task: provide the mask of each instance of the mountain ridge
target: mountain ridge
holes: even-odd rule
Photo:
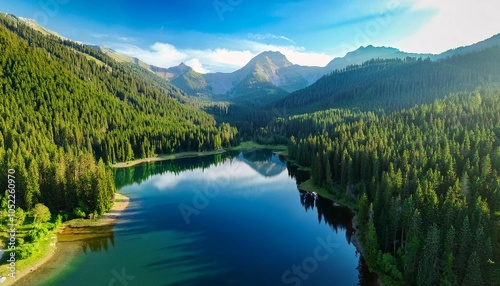
[[[150,65],[137,58],[124,55],[104,46],[93,46],[97,49],[119,62],[128,62],[146,69],[171,83],[185,92],[189,96],[201,97],[211,101],[226,101],[236,103],[241,101],[248,102],[252,100],[252,96],[257,96],[254,101],[265,99],[265,103],[278,100],[288,93],[292,93],[310,86],[324,76],[337,70],[341,70],[353,65],[360,65],[367,61],[374,59],[393,59],[418,58],[429,59],[433,61],[445,60],[451,57],[467,54],[500,45],[500,33],[489,38],[473,44],[448,50],[440,54],[420,53],[410,53],[391,47],[369,45],[360,47],[354,51],[348,52],[345,56],[335,58],[324,67],[296,65],[291,62],[279,51],[265,51],[252,58],[246,65],[239,69],[230,73],[219,72],[202,74],[196,71],[184,63],[181,63],[177,66],[167,68]],[[17,21],[21,21],[38,31],[65,39],[56,33],[37,24],[34,20],[18,17],[8,14],[3,14]]]
[[[335,58],[324,67],[312,66],[302,66],[291,63],[282,53],[275,51],[268,51],[260,53],[249,61],[244,67],[231,73],[209,73],[205,74],[197,73],[197,77],[202,77],[206,79],[206,88],[203,92],[208,95],[218,95],[214,99],[225,100],[231,100],[231,97],[235,97],[235,91],[241,90],[241,83],[252,73],[262,76],[260,81],[272,84],[276,87],[290,93],[308,87],[324,76],[334,71],[343,69],[352,65],[360,65],[372,59],[395,59],[416,58],[429,59],[433,61],[444,60],[452,56],[463,55],[500,45],[500,34],[496,34],[488,39],[466,46],[448,50],[440,54],[405,52],[393,47],[377,46],[370,45],[366,46],[362,46],[355,50],[347,53],[345,56]],[[240,86],[238,90],[233,90],[238,85]],[[186,91],[190,95],[194,95],[188,91]]]
[[[429,103],[450,93],[462,91],[471,91],[479,86],[500,85],[500,45],[477,52],[459,54],[436,60],[409,57],[402,59],[374,59],[366,62],[361,65],[353,65],[325,76],[309,87],[297,91],[276,102],[273,107],[296,114],[332,108],[358,108],[372,110],[379,108],[389,111],[396,109],[407,108],[414,104]]]

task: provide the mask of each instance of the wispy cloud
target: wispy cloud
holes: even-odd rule
[[[136,57],[147,63],[165,68],[175,66],[182,62],[190,66],[196,71],[201,73],[216,72],[231,72],[240,68],[246,64],[254,57],[262,52],[271,50],[281,52],[294,64],[313,66],[324,66],[334,58],[324,53],[310,52],[303,47],[298,47],[292,44],[286,45],[279,45],[263,43],[258,41],[245,39],[233,40],[229,43],[230,48],[196,49],[180,49],[171,44],[158,42],[147,48],[141,48],[137,46],[129,44],[115,44],[110,47],[120,53],[130,56]],[[252,38],[263,38],[280,37],[278,36],[264,35],[258,36]],[[294,41],[282,39],[291,43]]]
[[[126,44],[116,44],[111,47],[118,52],[129,56],[136,57],[149,64],[166,68],[176,66],[182,62],[190,66],[196,71],[202,73],[215,72],[219,71],[224,72],[228,72],[236,70],[246,64],[256,53],[246,50],[233,50],[221,48],[217,49],[207,49],[203,50],[189,49],[179,49],[170,44],[164,43],[157,43],[145,49],[134,45]]]
[[[109,35],[107,34],[90,34],[90,36],[95,38],[100,39],[109,37]]]
[[[285,41],[290,43],[294,45],[296,45],[296,42],[295,42],[289,38],[282,35],[278,36],[270,33],[262,34],[256,33],[258,34],[250,33],[246,36],[251,40],[255,40],[260,41],[272,39],[272,40],[276,40]]]
[[[278,36],[271,34],[249,34],[245,39],[225,39],[221,41],[225,47],[202,49],[182,49],[168,43],[162,43],[158,42],[146,48],[142,48],[135,45],[127,44],[111,44],[111,47],[118,52],[129,56],[136,57],[149,64],[167,68],[178,65],[182,62],[190,66],[196,71],[201,73],[218,72],[232,72],[244,66],[254,57],[260,53],[266,51],[278,51],[285,55],[291,63],[307,66],[324,66],[333,59],[333,56],[322,53],[308,51],[303,47],[295,45],[293,40],[289,39],[284,36]],[[269,43],[269,39],[279,40],[282,44]]]

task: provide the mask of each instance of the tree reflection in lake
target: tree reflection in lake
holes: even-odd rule
[[[58,236],[58,242],[62,243],[67,242],[76,242],[80,243],[81,250],[87,255],[87,251],[94,252],[106,252],[115,245],[114,236],[113,225],[106,225],[107,226],[79,227],[68,227],[64,228]]]
[[[313,285],[321,285],[333,277],[337,283],[345,285],[370,285],[374,281],[359,254],[352,244],[354,229],[352,225],[352,213],[348,208],[336,205],[331,201],[315,194],[297,190],[297,185],[310,178],[308,172],[291,165],[283,158],[269,150],[230,152],[218,155],[142,164],[130,168],[114,170],[117,187],[123,187],[120,191],[131,197],[131,208],[127,209],[113,232],[101,229],[97,236],[89,237],[81,245],[84,256],[77,272],[59,276],[55,285],[63,285],[67,282],[78,280],[86,270],[102,276],[95,281],[105,282],[110,269],[104,268],[96,273],[94,267],[95,263],[110,265],[119,264],[136,271],[132,274],[147,285],[154,285],[160,280],[169,285],[191,284],[196,285],[279,285],[284,270],[294,263],[298,263],[308,256],[317,237],[331,237],[335,243],[342,245],[328,261],[324,261],[307,281]],[[186,224],[178,205],[200,206],[199,196],[209,185],[222,181],[216,193],[191,217],[190,224]],[[78,237],[74,232],[70,239]],[[300,204],[296,201],[298,195]]]
[[[299,190],[300,201],[306,211],[313,210],[316,208],[318,215],[318,222],[320,223],[323,221],[331,227],[336,232],[340,230],[345,230],[348,243],[351,243],[351,238],[355,231],[352,225],[352,218],[354,215],[350,209],[344,206],[338,205],[330,200],[317,195],[316,193]]]

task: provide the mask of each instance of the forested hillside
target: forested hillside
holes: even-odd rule
[[[500,47],[491,47],[483,50],[450,57],[443,60],[433,61],[426,59],[408,57],[404,59],[372,59],[360,65],[352,65],[325,76],[309,87],[290,94],[281,99],[262,108],[251,104],[235,104],[211,105],[206,110],[219,118],[237,126],[242,135],[262,143],[284,143],[287,139],[274,132],[268,132],[266,126],[271,125],[275,118],[333,108],[339,108],[389,113],[418,104],[431,103],[436,99],[441,98],[452,92],[471,91],[478,87],[490,85],[500,86]],[[261,102],[269,102],[268,98]]]
[[[456,56],[435,62],[428,59],[415,58],[397,59],[373,59],[361,65],[354,65],[334,72],[329,75],[325,76],[309,87],[291,94],[271,106],[289,114],[296,114],[332,108],[360,108],[366,110],[373,110],[382,109],[389,111],[410,107],[415,104],[430,103],[437,98],[442,98],[451,92],[470,91],[479,86],[490,84],[500,84],[500,47],[494,47],[482,51]]]
[[[0,174],[15,174],[16,206],[29,211],[38,203],[44,203],[52,213],[60,212],[81,217],[101,214],[110,208],[116,186],[139,180],[128,170],[118,171],[122,175],[115,182],[108,164],[175,152],[211,150],[237,144],[240,136],[264,143],[288,143],[288,155],[297,163],[310,169],[313,183],[319,187],[346,196],[358,207],[357,226],[368,265],[382,274],[387,285],[497,285],[500,280],[500,91],[500,47],[478,50],[434,62],[427,59],[373,59],[361,65],[352,65],[325,76],[311,86],[291,94],[274,84],[279,78],[273,65],[252,65],[249,73],[237,72],[237,85],[228,75],[211,78],[223,83],[238,104],[197,100],[145,69],[132,63],[119,63],[97,49],[33,30],[13,16],[0,15]],[[194,72],[180,78],[190,90],[202,94],[208,83]],[[149,166],[143,169],[143,175],[161,172],[161,168]],[[298,77],[290,77],[289,85],[304,82]],[[8,179],[0,182],[0,190],[8,189]],[[226,122],[218,125],[216,118]],[[0,219],[7,219],[3,212]]]
[[[370,266],[381,271],[389,285],[498,285],[500,257],[500,126],[500,89],[491,88],[469,93],[452,94],[443,99],[387,115],[347,110],[331,110],[296,116],[275,124],[270,132],[280,132],[292,137],[289,146],[289,156],[300,164],[311,168],[311,173],[314,183],[332,192],[339,192],[356,201],[359,207],[358,224],[360,237],[365,249],[365,257]]]
[[[0,15],[0,173],[7,174],[7,169],[15,169],[17,178],[16,205],[28,211],[38,202],[46,204],[51,211],[80,209],[87,213],[101,213],[108,208],[115,188],[111,173],[104,165],[108,163],[146,157],[160,153],[209,150],[232,144],[237,130],[227,124],[217,126],[213,117],[200,110],[179,103],[185,96],[175,87],[160,82],[127,65],[119,64],[95,49],[53,36],[46,36],[28,27],[14,17]],[[7,190],[7,179],[1,182],[2,190]]]

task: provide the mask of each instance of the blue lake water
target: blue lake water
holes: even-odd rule
[[[38,281],[42,285],[258,285],[371,285],[373,281],[355,248],[349,241],[352,232],[351,221],[352,214],[348,209],[336,206],[329,200],[298,190],[296,180],[304,180],[306,175],[297,171],[282,159],[270,151],[262,150],[250,152],[237,153],[144,164],[129,168],[116,170],[116,182],[120,192],[130,197],[130,204],[112,229],[98,237],[82,241],[80,254],[58,269],[51,272]]]

